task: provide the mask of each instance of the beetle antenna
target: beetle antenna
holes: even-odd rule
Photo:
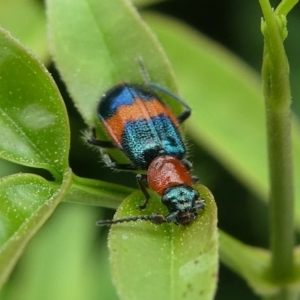
[[[159,214],[151,214],[153,215],[139,216],[129,217],[112,220],[105,220],[97,221],[96,224],[98,226],[108,226],[119,223],[128,222],[145,221],[149,221],[155,224],[159,225],[163,223],[167,222],[167,221],[164,216],[163,216]]]
[[[142,57],[140,56],[139,55],[136,59],[136,60],[139,65],[141,74],[144,80],[147,85],[151,82],[149,73],[147,71]]]

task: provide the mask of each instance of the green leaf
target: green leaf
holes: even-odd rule
[[[225,233],[226,232],[219,231],[220,237],[220,243],[222,246],[220,250],[220,258],[225,264],[246,280],[251,287],[258,295],[266,297],[278,294],[283,284],[287,289],[286,291],[296,295],[295,298],[292,297],[291,299],[298,299],[298,293],[300,289],[300,270],[299,266],[300,258],[300,247],[295,247],[294,252],[295,266],[292,278],[289,278],[289,283],[284,282],[279,284],[274,279],[274,274],[272,274],[270,266],[271,256],[270,252],[260,248],[246,245]],[[281,299],[279,295],[277,299]]]
[[[96,242],[99,237],[99,228],[95,226],[95,222],[99,216],[99,210],[87,206],[66,204],[62,204],[57,209],[54,216],[50,219],[30,243],[27,248],[20,262],[20,266],[16,271],[0,295],[0,299],[10,300],[15,299],[45,300],[82,299],[95,299],[108,300],[117,299],[115,290],[111,282],[109,274],[109,265],[106,245]],[[103,243],[106,237],[103,235]]]
[[[201,300],[212,299],[216,288],[218,264],[218,234],[216,228],[217,213],[213,197],[207,188],[199,186],[201,197],[205,199],[207,205],[204,212],[200,214],[198,218],[194,223],[187,227],[172,224],[156,225],[146,222],[132,222],[113,225],[110,231],[109,241],[113,278],[122,299],[196,299],[201,298]],[[136,207],[142,203],[144,196],[138,192],[125,199],[114,218],[142,215]],[[163,207],[159,198],[153,194],[146,210],[143,214],[147,215],[157,212],[166,215],[167,211]]]
[[[0,157],[14,162],[28,166],[47,169],[53,174],[56,179],[61,179],[64,171],[68,164],[69,136],[68,120],[65,107],[57,88],[46,69],[38,62],[34,56],[6,32],[0,29],[0,62],[1,66],[0,71],[0,124],[1,132]]]
[[[237,58],[221,47],[200,34],[194,32],[189,28],[177,21],[155,15],[146,15],[146,20],[157,35],[168,55],[175,70],[183,97],[193,107],[193,115],[187,122],[188,129],[194,140],[200,144],[217,159],[248,188],[266,202],[268,195],[268,171],[265,115],[261,84],[258,76]],[[293,142],[295,182],[300,182],[300,127],[298,119],[293,115],[293,130],[292,134]],[[298,227],[300,226],[300,184],[295,184],[296,196],[296,215]]]
[[[1,230],[0,243],[0,287],[4,283],[22,252],[29,241],[54,211],[70,184],[70,174],[66,173],[65,181],[62,186],[51,183],[38,176],[30,174],[19,174],[6,177],[0,180],[0,226]]]
[[[46,33],[45,14],[43,9],[43,5],[39,1],[33,0],[0,0],[0,22],[1,26],[7,30],[15,37],[20,40],[22,44],[26,46],[34,52],[38,57],[44,61],[48,59],[49,57],[46,40]]]
[[[69,1],[53,0],[47,0],[47,13],[49,22],[50,42],[53,56],[59,70],[77,107],[87,124],[94,125],[96,116],[96,106],[100,97],[105,91],[121,81],[138,82],[144,82],[137,58],[142,58],[143,62],[153,81],[167,87],[171,90],[175,90],[175,86],[169,65],[163,52],[156,39],[143,22],[130,3],[123,0],[106,1],[90,0],[73,0],[71,6]]]
[[[6,160],[0,159],[0,178],[6,176],[16,173],[20,172],[20,166],[10,162]]]
[[[70,190],[63,201],[83,204],[94,205],[116,209],[120,204],[125,197],[132,193],[133,189],[127,187],[112,183],[104,182],[102,181],[84,178],[79,177],[73,174],[72,179],[72,185]]]
[[[268,295],[273,294],[277,292],[278,288],[277,284],[271,282],[270,278],[271,279],[269,271],[270,259],[270,252],[260,248],[248,246],[224,233],[225,232],[220,231],[220,242],[222,246],[220,250],[220,257],[223,262],[229,267],[246,280],[251,287],[260,295]]]

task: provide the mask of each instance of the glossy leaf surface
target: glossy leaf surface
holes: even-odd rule
[[[59,93],[53,81],[44,67],[37,61],[35,57],[5,31],[1,30],[0,35],[0,110],[1,143],[0,146],[0,157],[10,161],[28,166],[47,169],[57,178],[61,178],[65,168],[68,166],[69,132],[66,110]]]
[[[185,227],[172,224],[156,225],[146,222],[132,222],[113,225],[110,231],[109,244],[111,255],[112,270],[114,281],[123,299],[195,299],[200,296],[202,300],[212,299],[215,291],[218,274],[218,234],[216,228],[217,216],[215,202],[209,190],[203,186],[199,186],[199,190],[207,205],[204,212],[200,212],[197,220],[189,226]],[[136,208],[144,200],[140,193],[136,193],[126,199],[116,213],[115,218],[142,215]],[[151,214],[155,212],[167,214],[167,212],[160,203],[160,199],[153,195],[147,208],[142,214]]]
[[[1,230],[0,243],[0,285],[2,285],[11,271],[22,252],[29,241],[53,212],[63,196],[69,184],[70,177],[67,176],[65,182],[61,187],[53,184],[38,176],[30,174],[18,174],[0,179],[0,226]]]

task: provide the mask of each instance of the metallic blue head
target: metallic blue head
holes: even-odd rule
[[[165,216],[166,222],[173,222],[177,225],[181,224],[182,225],[187,225],[197,218],[198,215],[196,210],[203,209],[205,205],[204,200],[199,199],[199,195],[198,191],[189,186],[185,185],[177,185],[179,186],[170,187],[165,190],[162,199],[162,203],[167,207],[169,211],[169,215]]]

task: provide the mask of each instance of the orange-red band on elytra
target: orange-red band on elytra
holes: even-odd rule
[[[178,123],[176,118],[172,112],[165,106],[161,102],[154,98],[148,101],[144,101],[137,97],[132,105],[123,105],[119,107],[114,115],[104,122],[104,124],[108,132],[112,137],[116,144],[121,148],[121,138],[125,127],[127,122],[133,121],[144,120],[148,120],[162,114],[168,116],[169,118],[176,127],[178,127]]]

